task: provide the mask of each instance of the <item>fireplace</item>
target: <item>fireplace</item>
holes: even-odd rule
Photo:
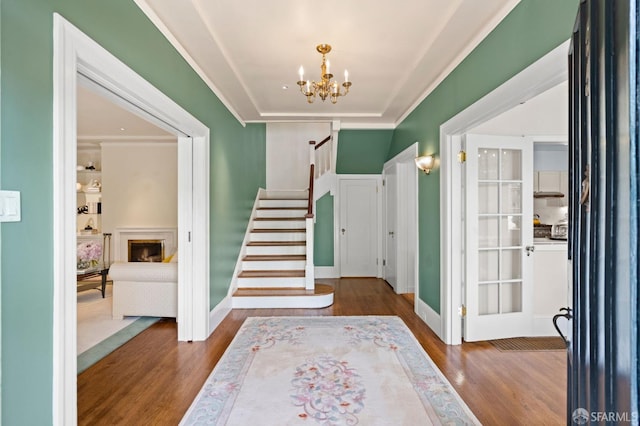
[[[115,245],[115,261],[120,262],[161,262],[165,257],[174,253],[177,248],[177,228],[122,228],[114,229]]]
[[[164,258],[164,240],[154,239],[136,239],[134,240],[128,240],[128,262],[161,262]]]

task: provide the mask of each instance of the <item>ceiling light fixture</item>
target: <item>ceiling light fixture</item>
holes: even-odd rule
[[[344,82],[341,84],[345,91],[341,91],[338,81],[332,81],[333,76],[330,72],[330,63],[326,58],[326,54],[332,50],[330,44],[321,44],[315,47],[317,51],[322,54],[321,75],[321,79],[319,82],[308,80],[304,80],[304,70],[302,66],[299,69],[299,80],[297,83],[300,87],[300,91],[307,99],[307,103],[313,103],[317,95],[324,101],[328,96],[333,104],[337,103],[338,97],[347,95],[352,84],[348,79],[349,74],[346,69],[344,73]]]

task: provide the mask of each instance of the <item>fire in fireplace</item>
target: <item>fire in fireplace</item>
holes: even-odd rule
[[[164,258],[164,240],[128,240],[128,262],[161,262]]]

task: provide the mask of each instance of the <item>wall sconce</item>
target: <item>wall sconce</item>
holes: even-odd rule
[[[426,174],[429,174],[435,163],[435,156],[433,155],[424,155],[426,156],[421,156],[416,158],[415,160],[416,166]]]

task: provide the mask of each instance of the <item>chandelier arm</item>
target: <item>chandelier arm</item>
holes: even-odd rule
[[[317,96],[324,102],[328,98],[333,104],[337,103],[339,97],[347,95],[352,84],[348,79],[348,74],[345,70],[345,80],[342,84],[344,91],[341,89],[340,84],[336,81],[332,80],[333,76],[330,71],[328,62],[326,56],[331,50],[331,46],[327,44],[321,44],[316,46],[316,50],[322,55],[322,61],[320,67],[321,72],[319,81],[304,80],[304,71],[302,65],[299,70],[300,80],[296,83],[299,85],[301,93],[306,97],[308,103],[313,103]]]

